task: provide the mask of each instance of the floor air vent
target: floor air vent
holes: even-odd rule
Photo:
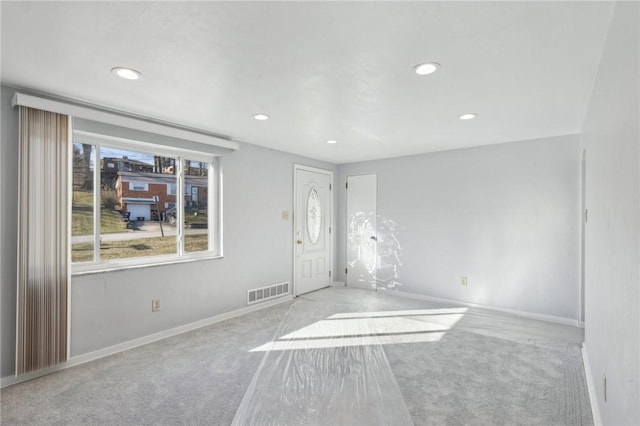
[[[249,290],[247,294],[247,301],[248,305],[289,294],[289,282],[284,282],[273,285],[256,289]]]

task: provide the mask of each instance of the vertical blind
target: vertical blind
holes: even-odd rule
[[[19,112],[20,128],[19,155],[18,255],[16,375],[49,367],[67,360],[68,230],[68,174],[70,121],[68,116],[21,106]]]

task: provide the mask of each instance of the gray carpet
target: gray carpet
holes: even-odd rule
[[[355,289],[332,288],[309,294],[288,302],[4,389],[1,393],[1,424],[118,425],[164,424],[168,425],[287,424],[366,425],[374,424],[459,425],[589,425],[593,424],[580,352],[583,330],[476,309],[454,314],[437,309],[451,307]]]

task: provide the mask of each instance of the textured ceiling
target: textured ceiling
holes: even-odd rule
[[[340,163],[452,149],[580,132],[592,90],[613,7],[610,2],[117,2],[2,2],[2,82],[72,98],[226,135],[233,139]],[[124,81],[109,72],[115,66],[128,66],[144,73],[140,81]],[[416,76],[411,67],[426,60],[440,62],[442,69],[430,76]],[[476,120],[460,121],[458,115],[468,112],[480,113]],[[270,115],[270,120],[259,122],[251,117],[258,112]],[[326,139],[337,139],[339,144],[327,145]]]

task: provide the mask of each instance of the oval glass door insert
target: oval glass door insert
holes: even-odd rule
[[[321,223],[321,217],[322,213],[321,208],[320,198],[316,188],[312,188],[309,193],[307,203],[307,230],[310,242],[315,245],[320,237]]]

